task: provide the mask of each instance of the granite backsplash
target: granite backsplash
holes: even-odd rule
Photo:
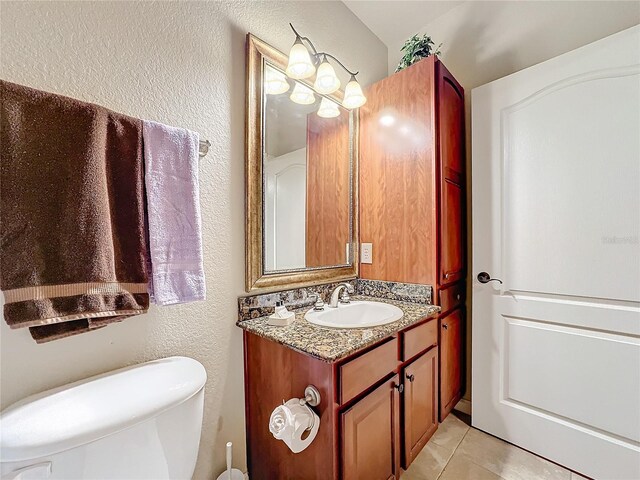
[[[289,310],[311,307],[315,302],[315,296],[319,295],[326,303],[331,293],[343,281],[328,284],[244,297],[238,297],[238,320],[240,321],[267,316],[273,313],[276,301],[282,301]],[[355,279],[346,282],[354,286],[356,294],[391,300],[424,304],[432,304],[432,287],[428,285],[413,284],[359,279]]]
[[[427,304],[432,304],[432,287],[429,285],[384,281],[361,279],[357,279],[356,284],[356,293],[360,295],[371,296],[391,300]]]

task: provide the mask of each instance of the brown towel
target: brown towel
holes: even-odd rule
[[[144,222],[144,174],[142,150],[142,122],[95,105],[0,80],[1,95],[0,168],[0,287],[5,295],[4,318],[11,328],[29,327],[33,337],[39,343],[88,331],[147,311],[149,302],[147,290],[146,245]]]

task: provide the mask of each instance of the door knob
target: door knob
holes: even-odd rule
[[[503,283],[502,280],[495,278],[491,278],[490,274],[486,272],[480,272],[477,276],[478,281],[481,283],[485,284],[492,281],[496,281],[500,283],[501,284]]]
[[[410,382],[413,382],[415,378],[414,374],[407,374],[406,377]]]
[[[397,389],[399,393],[402,393],[404,390],[404,384],[398,384],[393,387]]]

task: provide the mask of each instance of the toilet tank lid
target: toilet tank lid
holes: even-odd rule
[[[188,357],[170,357],[116,370],[34,395],[7,408],[0,413],[0,462],[8,462],[30,460],[57,453],[97,440],[154,417],[192,397],[202,389],[206,381],[206,371],[200,363]]]

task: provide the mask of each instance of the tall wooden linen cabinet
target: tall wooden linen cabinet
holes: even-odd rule
[[[367,103],[360,109],[359,164],[360,243],[372,243],[372,264],[360,263],[360,277],[368,279],[433,285],[433,302],[443,308],[438,318],[439,372],[439,420],[443,420],[463,395],[465,318],[464,309],[466,265],[464,91],[440,60],[432,56],[366,88]]]

